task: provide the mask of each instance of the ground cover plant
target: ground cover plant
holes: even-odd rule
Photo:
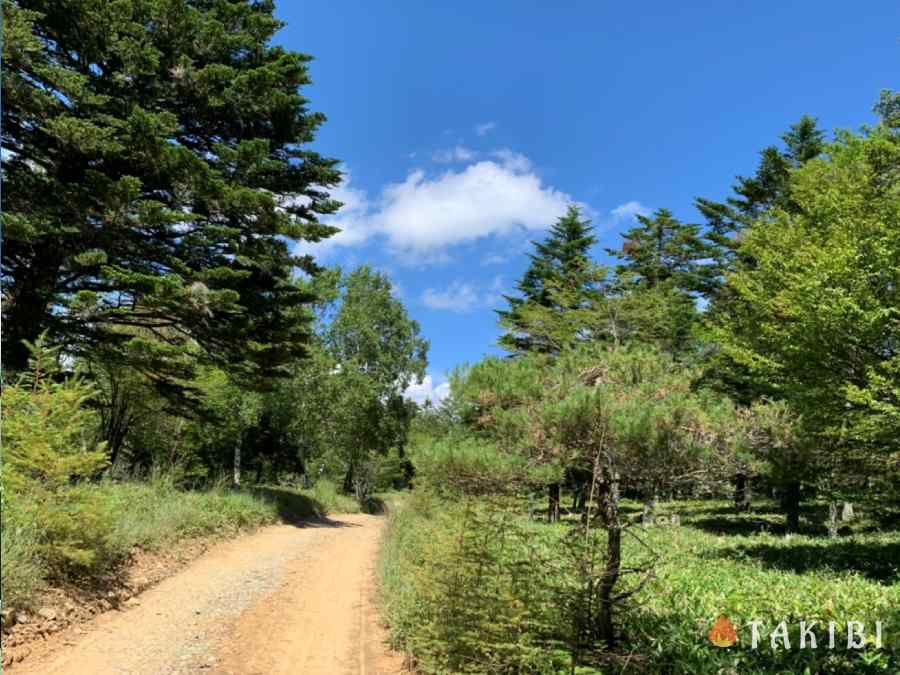
[[[640,529],[641,542],[625,537],[622,564],[632,565],[655,555],[654,576],[622,613],[621,639],[628,649],[609,654],[580,655],[581,665],[573,666],[572,633],[578,614],[570,604],[578,582],[565,545],[581,515],[564,513],[560,523],[547,525],[543,509],[529,513],[529,500],[499,502],[472,497],[466,504],[422,492],[392,516],[381,569],[386,614],[397,646],[412,653],[421,672],[521,673],[889,673],[900,667],[900,646],[895,627],[900,619],[900,530],[881,531],[878,521],[867,517],[854,522],[837,541],[822,536],[823,505],[804,507],[803,518],[810,530],[785,539],[778,502],[762,501],[749,512],[736,513],[728,500],[685,500],[660,502],[658,524]],[[739,642],[730,648],[715,647],[707,636],[716,619],[724,614],[735,624]],[[846,621],[864,621],[869,643],[864,651],[846,650]],[[797,650],[800,621],[817,621],[818,650]],[[770,634],[782,620],[788,623],[791,649],[772,648]],[[828,650],[827,622],[838,624],[837,650]],[[750,620],[761,620],[759,649],[753,650]],[[883,648],[874,649],[874,623],[883,621]],[[643,504],[629,502],[624,509],[639,518]],[[672,527],[670,516],[678,514],[681,525]]]

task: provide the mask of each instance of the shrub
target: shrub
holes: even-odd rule
[[[94,393],[93,389],[76,377],[57,379],[57,350],[46,347],[42,338],[33,347],[29,371],[21,375],[15,384],[4,386],[2,393],[3,421],[3,491],[5,500],[21,512],[21,522],[38,523],[36,549],[54,573],[64,573],[70,568],[90,568],[103,547],[105,530],[104,513],[95,508],[88,492],[71,486],[98,473],[107,464],[103,446],[94,441],[97,424],[95,416],[85,405]]]
[[[317,515],[323,516],[329,513],[358,513],[361,507],[357,500],[347,495],[340,493],[336,485],[331,481],[327,479],[318,479],[311,489],[302,492],[308,495],[317,502],[322,512]]]
[[[546,582],[552,575],[545,565],[546,551],[527,525],[503,508],[491,507],[470,497],[448,503],[427,492],[416,492],[405,507],[390,515],[389,530],[380,566],[386,613],[396,645],[415,655],[418,668],[424,673],[553,673],[565,664],[565,651],[550,629],[557,618],[552,589]]]

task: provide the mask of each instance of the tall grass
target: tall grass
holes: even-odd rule
[[[84,542],[89,542],[93,553],[89,564],[61,566],[53,555],[53,533],[42,528],[41,522],[31,519],[29,510],[18,508],[29,496],[6,492],[0,529],[2,593],[4,607],[27,607],[46,584],[95,583],[127,562],[128,556],[137,548],[149,551],[162,551],[183,541],[202,537],[231,535],[281,520],[290,521],[305,517],[322,517],[330,513],[359,511],[356,501],[339,493],[333,484],[323,480],[309,490],[292,490],[284,488],[260,488],[237,491],[217,483],[204,490],[181,491],[167,476],[157,476],[146,482],[86,482],[69,488],[78,498],[71,501],[80,505],[78,513],[73,514]]]
[[[9,500],[5,499],[0,520],[0,588],[4,607],[20,605],[32,597],[44,584],[46,572],[39,553],[38,527]]]

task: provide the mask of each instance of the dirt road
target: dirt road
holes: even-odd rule
[[[15,675],[59,674],[74,675],[152,675],[198,673],[216,675],[390,675],[403,672],[403,658],[388,651],[383,630],[378,624],[374,582],[375,562],[384,519],[376,516],[348,515],[297,525],[278,525],[215,547],[184,569],[138,597],[140,603],[123,611],[108,612],[86,626],[52,637],[34,656],[8,670]]]

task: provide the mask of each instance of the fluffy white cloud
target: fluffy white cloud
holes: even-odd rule
[[[422,170],[412,171],[404,182],[385,187],[381,208],[374,218],[379,231],[386,235],[391,246],[396,250],[428,251],[475,240],[492,235],[506,235],[519,229],[534,230],[546,228],[562,215],[572,199],[566,194],[544,185],[536,174],[526,169],[520,159],[513,159],[514,164],[483,160],[458,171],[450,171],[431,179]]]
[[[646,216],[650,214],[651,210],[639,202],[632,200],[618,206],[610,211],[613,223],[618,223],[633,220],[638,215]]]
[[[404,393],[405,397],[410,399],[419,404],[424,404],[426,400],[430,400],[432,404],[437,405],[450,394],[450,386],[448,382],[444,382],[435,386],[434,380],[431,375],[426,375],[421,383],[412,383]]]
[[[454,146],[456,147],[436,151],[432,155],[432,160],[439,163],[467,162],[472,160],[476,157],[476,152],[461,145]]]
[[[503,148],[492,153],[492,158],[476,162],[432,176],[421,169],[411,171],[404,181],[387,185],[377,200],[371,200],[365,192],[352,186],[349,176],[342,185],[332,191],[333,197],[345,203],[339,213],[322,219],[340,228],[342,232],[318,244],[301,246],[297,252],[326,253],[334,247],[359,245],[376,236],[385,238],[391,250],[408,264],[444,259],[446,248],[492,236],[502,236],[521,231],[533,231],[548,228],[574,200],[567,194],[544,184],[524,155]]]
[[[490,154],[500,160],[501,165],[508,170],[517,173],[526,173],[531,171],[532,167],[532,163],[525,155],[515,152],[508,148],[502,148]]]
[[[485,123],[477,124],[474,128],[475,132],[478,136],[482,137],[486,135],[492,131],[497,126],[495,122],[490,121]]]

